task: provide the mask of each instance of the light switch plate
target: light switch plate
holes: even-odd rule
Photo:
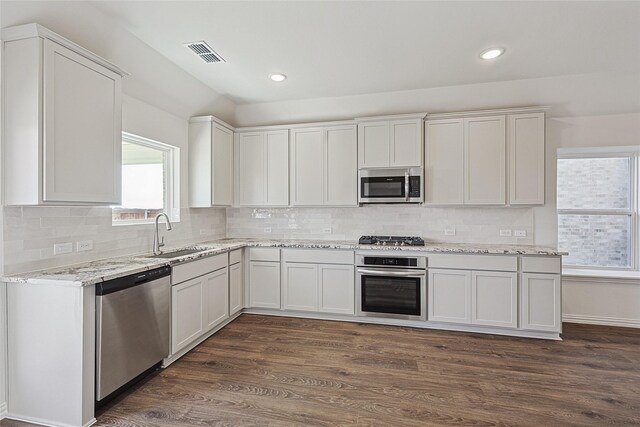
[[[512,235],[512,230],[510,229],[501,229],[499,233],[501,237],[511,237]]]
[[[93,249],[93,241],[91,240],[87,240],[83,241],[78,241],[76,245],[76,251],[79,252],[85,251],[89,251]]]
[[[73,246],[71,242],[66,242],[68,243],[64,243],[54,244],[54,255],[58,255],[70,253],[73,251]]]
[[[445,236],[454,236],[456,235],[456,231],[455,227],[448,227],[450,228],[445,228],[444,233]]]
[[[527,233],[526,234],[526,230],[514,230],[514,236],[519,237],[526,237]]]

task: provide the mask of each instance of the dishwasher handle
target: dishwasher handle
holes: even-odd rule
[[[162,267],[115,279],[99,283],[96,286],[96,296],[101,296],[106,295],[136,286],[168,276],[171,274],[171,267],[167,266]]]

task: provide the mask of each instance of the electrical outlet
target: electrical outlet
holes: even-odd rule
[[[89,251],[93,249],[93,241],[91,240],[87,240],[83,241],[78,241],[76,244],[76,251],[79,252],[85,251]]]
[[[323,228],[323,233],[326,234],[331,234],[332,232],[332,228],[330,227],[325,227],[327,228]]]
[[[501,237],[511,237],[512,235],[512,230],[510,229],[501,229],[499,233]]]
[[[264,229],[264,233],[271,233],[272,231],[271,227],[265,227]]]
[[[526,230],[514,230],[514,236],[519,237],[526,237],[527,233],[526,234]]]
[[[54,255],[58,255],[70,253],[73,251],[73,246],[71,242],[67,242],[69,243],[64,243],[54,244]]]
[[[456,235],[456,231],[455,227],[444,228],[444,235],[447,236],[454,236]]]
[[[201,236],[205,236],[209,234],[207,229],[200,229],[199,233],[200,233]]]

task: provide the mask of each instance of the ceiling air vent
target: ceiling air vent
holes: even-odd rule
[[[214,51],[206,42],[202,41],[197,41],[199,42],[187,43],[185,46],[187,47],[196,54],[204,61],[207,63],[213,63],[226,62],[223,58]]]

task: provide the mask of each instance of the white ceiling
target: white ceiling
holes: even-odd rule
[[[105,1],[91,3],[113,17],[119,24],[202,82],[240,104],[350,95],[599,72],[640,72],[640,2],[482,2],[319,2]],[[228,62],[223,64],[207,64],[190,52],[182,43],[205,40]],[[478,57],[479,51],[492,46],[503,46],[508,50],[504,56],[492,62],[481,61]],[[267,75],[274,72],[284,72],[289,78],[281,85],[268,81]]]

